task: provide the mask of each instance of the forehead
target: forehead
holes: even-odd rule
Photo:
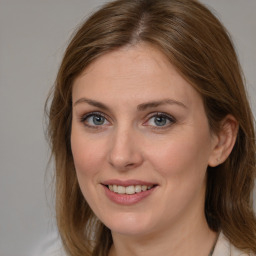
[[[91,96],[95,97],[99,100],[103,97],[104,99],[127,100],[127,98],[137,98],[138,101],[147,98],[147,100],[158,100],[156,99],[170,96],[182,100],[189,105],[191,97],[199,97],[199,95],[194,89],[179,73],[163,53],[151,46],[144,44],[139,45],[126,47],[108,53],[100,57],[87,67],[84,71],[75,81],[73,87],[73,100],[81,96]]]

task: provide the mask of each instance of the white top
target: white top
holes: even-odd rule
[[[252,254],[246,254],[238,249],[232,245],[224,235],[222,232],[221,232],[216,243],[214,251],[212,255],[213,256],[256,256],[256,254],[250,253]],[[36,255],[45,256],[66,256],[66,254],[62,246],[61,241],[58,235],[56,234],[57,233],[53,234],[45,241]]]
[[[255,254],[251,253],[252,254],[247,254],[241,251],[232,245],[229,241],[224,235],[222,232],[219,235],[214,251],[212,256],[255,256]]]

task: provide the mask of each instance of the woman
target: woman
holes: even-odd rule
[[[247,100],[239,65],[234,49],[225,29],[212,13],[197,1],[185,0],[119,0],[107,4],[89,18],[76,33],[66,51],[56,81],[49,116],[49,135],[56,164],[56,206],[58,227],[65,249],[69,255],[203,255],[254,255],[256,251],[256,224],[252,206],[251,194],[255,175],[255,139],[252,114]]]

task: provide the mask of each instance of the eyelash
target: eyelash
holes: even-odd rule
[[[176,123],[176,119],[172,116],[166,113],[162,112],[158,112],[150,114],[150,117],[148,118],[146,122],[148,122],[153,118],[161,117],[166,119],[169,124],[167,124],[163,126],[153,126],[152,124],[151,128],[153,129],[157,129],[160,130],[161,128],[161,130],[169,128],[169,127],[175,123]]]
[[[81,116],[80,120],[86,127],[94,129],[102,129],[102,127],[101,127],[102,125],[89,125],[87,122],[88,118],[93,117],[102,117],[106,120],[108,120],[107,116],[104,114],[100,112],[91,112],[85,115]]]
[[[151,128],[154,129],[162,130],[168,128],[173,124],[176,123],[176,119],[172,116],[166,113],[162,112],[154,112],[156,113],[151,113],[149,117],[146,122],[146,123],[153,118],[160,117],[162,117],[166,119],[169,124],[162,126],[155,126],[151,125]],[[87,114],[82,116],[81,116],[80,120],[86,127],[94,129],[102,129],[104,125],[92,125],[88,124],[88,119],[91,117],[103,117],[108,123],[108,117],[104,114],[100,112],[91,112]]]

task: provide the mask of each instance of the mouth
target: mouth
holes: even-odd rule
[[[133,185],[125,186],[114,184],[108,184],[110,185],[105,185],[109,190],[117,194],[121,194],[132,195],[141,193],[152,189],[158,185]]]
[[[114,179],[106,181],[105,182],[100,184],[104,187],[105,193],[105,195],[113,202],[120,205],[125,205],[127,206],[135,204],[141,202],[139,201],[143,201],[153,193],[159,185],[151,182],[148,182],[136,180],[127,180],[125,181]]]

